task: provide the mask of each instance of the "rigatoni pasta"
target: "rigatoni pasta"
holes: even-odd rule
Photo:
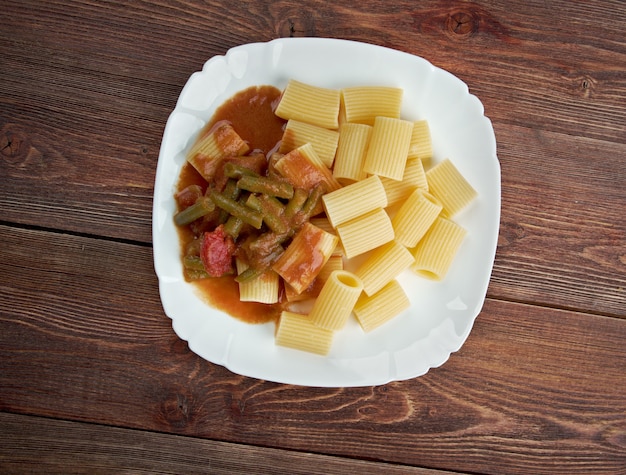
[[[313,324],[311,320],[308,316],[287,311],[283,311],[278,322],[275,338],[275,342],[277,345],[321,355],[327,355],[330,350],[335,332],[323,328]]]
[[[411,248],[416,246],[418,242],[424,235],[441,212],[442,206],[437,200],[428,193],[424,192],[417,188],[400,207],[394,217],[392,221],[396,240],[405,246]]]
[[[327,218],[333,227],[337,226],[366,213],[387,206],[387,195],[378,175],[373,175],[365,179],[343,187],[330,193],[325,194],[322,199]]]
[[[418,274],[429,279],[436,280],[441,280],[445,277],[454,258],[467,232],[464,228],[452,221],[439,216],[413,251],[415,261],[411,268]]]
[[[355,304],[362,292],[363,285],[359,278],[352,273],[344,270],[338,270],[332,272],[323,287],[311,310],[309,317],[315,326],[329,330],[340,330],[345,324],[353,309]]]
[[[381,86],[358,86],[341,89],[341,96],[342,105],[345,116],[347,122],[373,125],[376,117],[380,116],[394,118],[399,118],[402,104],[403,90],[400,88]]]
[[[291,79],[284,90],[275,112],[277,116],[286,119],[293,119],[330,129],[337,129],[340,104],[340,91],[326,88],[318,87]]]
[[[337,227],[337,231],[340,238],[343,249],[347,258],[350,259],[376,248],[394,239],[393,227],[390,218],[384,209],[377,209],[342,224]]]
[[[339,137],[333,170],[333,175],[341,184],[348,184],[368,177],[363,168],[364,162],[369,145],[372,129],[370,125],[351,123],[344,123],[340,126],[339,133]]]
[[[414,262],[414,258],[407,248],[395,240],[388,243],[373,250],[355,271],[355,274],[360,278],[363,283],[363,290],[368,295],[372,295],[377,292],[389,282],[394,279]]]
[[[397,280],[392,280],[376,293],[372,295],[362,295],[356,303],[353,311],[359,323],[365,332],[369,332],[386,323],[410,307],[410,301],[404,290]]]
[[[254,279],[250,279],[243,282],[238,282],[239,290],[239,297],[242,302],[257,302],[267,304],[273,304],[278,302],[279,298],[280,279],[277,273],[271,270],[268,270]],[[236,259],[236,269],[238,274],[240,274],[250,267],[240,259]]]
[[[429,188],[429,192],[437,198],[442,203],[446,216],[452,217],[464,208],[478,195],[474,189],[449,159],[445,159],[426,172]]]
[[[292,119],[290,119],[286,125],[279,149],[279,153],[287,153],[305,144],[310,143],[315,150],[318,156],[327,168],[332,168],[337,150],[339,138],[339,132],[335,130],[331,130],[321,127]]]
[[[413,122],[400,119],[384,117],[375,117],[370,143],[363,168],[367,174],[384,176],[396,180],[401,180],[403,176],[408,154],[413,128]]]
[[[409,148],[408,155],[408,159],[419,159],[427,165],[432,157],[432,143],[429,126],[427,120],[414,121],[414,125]]]
[[[421,159],[408,159],[405,168],[402,180],[395,180],[381,176],[381,180],[387,196],[388,206],[391,206],[406,199],[416,189],[421,189],[428,192],[428,183],[423,165]]]

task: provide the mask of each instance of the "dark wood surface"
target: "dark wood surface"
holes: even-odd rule
[[[135,1],[131,2],[3,0],[0,28],[0,367],[0,473],[470,473],[475,474],[626,473],[626,36],[626,5],[620,1],[393,1],[330,2],[308,1]],[[337,37],[373,43],[419,55],[463,79],[483,103],[495,129],[502,172],[502,214],[496,261],[485,305],[465,345],[441,367],[413,380],[362,388],[305,388],[245,378],[199,358],[176,336],[161,306],[152,262],[151,211],[155,169],[164,125],[187,78],[209,58],[237,45],[287,36]]]

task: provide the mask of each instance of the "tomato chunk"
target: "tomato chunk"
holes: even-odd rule
[[[223,225],[219,225],[213,232],[205,232],[202,239],[200,251],[200,256],[206,271],[211,277],[220,277],[224,275],[233,273],[233,255],[236,249],[234,242],[231,237],[224,232]]]

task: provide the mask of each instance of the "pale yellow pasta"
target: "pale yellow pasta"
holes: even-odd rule
[[[345,123],[340,126],[339,133],[339,138],[333,170],[333,175],[340,183],[345,184],[364,179],[367,175],[363,170],[363,167],[372,131],[372,127],[364,124]]]
[[[413,123],[405,120],[385,117],[376,117],[373,128],[369,146],[366,156],[363,169],[367,174],[384,176],[396,180],[401,180],[403,176],[408,154],[413,127]]]
[[[341,90],[341,96],[342,104],[347,122],[373,125],[374,121],[377,116],[381,116],[399,119],[403,94],[403,89],[399,88],[382,86],[357,86],[346,88]]]
[[[405,200],[415,189],[421,189],[428,192],[428,185],[423,165],[420,159],[408,159],[406,164],[402,180],[399,181],[384,177],[381,177],[381,181],[384,187],[387,197],[388,207]]]
[[[425,164],[429,163],[432,157],[432,144],[429,125],[426,120],[422,120],[418,121],[415,121],[408,153],[408,159],[419,158]]]
[[[338,90],[318,87],[291,79],[288,83],[283,92],[275,112],[277,116],[287,120],[293,119],[330,129],[337,129],[340,104],[340,91]]]
[[[215,171],[223,158],[230,156],[236,156],[243,155],[249,151],[249,147],[245,141],[239,136],[230,123],[224,121],[220,121],[214,125],[211,129],[199,137],[187,154],[187,160],[203,177],[206,181],[212,181]]]
[[[336,228],[346,256],[349,259],[362,254],[393,240],[394,233],[391,221],[384,209],[377,209],[340,225]]]
[[[356,182],[324,195],[322,199],[327,218],[334,228],[348,221],[373,210],[387,207],[387,198],[385,190],[378,176],[374,175],[363,180]]]
[[[277,303],[279,299],[279,277],[277,273],[271,270],[267,271],[254,279],[247,280],[238,284],[239,288],[239,297],[240,301],[257,302],[267,304]],[[236,263],[237,273],[240,274],[249,267],[247,264],[239,259],[236,259]]]
[[[312,307],[309,317],[314,325],[329,330],[339,330],[343,328],[354,307],[355,304],[362,292],[363,285],[359,278],[352,273],[344,270],[336,270],[331,273],[328,279],[322,288],[318,297]]]
[[[301,293],[310,285],[331,256],[338,241],[338,236],[326,232],[307,221],[295,236],[287,248],[272,267],[296,292]]]
[[[339,137],[339,132],[292,119],[290,119],[286,124],[279,149],[279,153],[287,153],[307,143],[311,144],[315,150],[318,156],[327,168],[331,168],[334,160],[338,145]]]
[[[438,217],[418,244],[413,250],[415,261],[411,268],[418,274],[424,277],[434,280],[442,280],[447,273],[467,232],[464,228],[452,221],[441,217]]]
[[[313,324],[311,320],[308,316],[286,311],[283,311],[278,322],[275,338],[275,342],[277,345],[321,355],[327,355],[331,348],[334,335],[333,331],[322,328]]]
[[[429,194],[417,188],[408,198],[399,209],[392,220],[396,240],[405,246],[411,248],[416,246],[418,242],[425,234],[442,210],[442,204]]]
[[[369,332],[377,328],[391,320],[408,308],[410,307],[410,302],[404,290],[397,280],[392,280],[379,291],[375,294],[370,296],[363,294],[357,302],[354,309],[354,313],[360,325],[365,332]]]
[[[404,246],[394,240],[373,250],[360,265],[354,273],[360,278],[363,283],[363,289],[366,294],[370,296],[377,292],[406,269],[414,262],[414,258],[410,251]]]
[[[455,166],[449,159],[445,159],[426,172],[429,187],[429,192],[442,203],[444,209],[443,216],[452,217],[468,205],[477,195],[476,191],[463,176]]]
[[[324,164],[319,157],[311,144],[307,143],[288,153],[283,156],[274,163],[274,167],[296,187],[309,190],[319,183],[323,183],[327,192],[341,188],[341,184],[333,177],[332,173]]]

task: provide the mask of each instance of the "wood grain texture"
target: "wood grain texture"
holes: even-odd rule
[[[148,247],[0,226],[3,247],[0,251],[0,275],[4,276],[0,290],[0,410],[271,447],[466,472],[490,473],[490,466],[507,473],[544,473],[548,466],[566,473],[613,473],[626,464],[626,371],[626,320],[489,300],[466,344],[443,366],[420,378],[376,387],[337,389],[293,387],[242,377],[198,358],[177,338],[159,306]],[[27,249],[47,248],[45,256],[33,255]],[[22,254],[11,241],[29,243]]]
[[[6,474],[44,473],[49,474],[87,474],[91,475],[117,473],[150,474],[186,474],[239,475],[255,473],[270,473],[276,475],[339,475],[350,474],[377,475],[383,473],[391,475],[445,475],[453,472],[425,469],[359,460],[344,459],[316,454],[258,447],[134,430],[5,413],[0,413],[0,431],[3,435],[3,443],[0,447],[0,470]]]
[[[625,215],[626,98],[626,9],[620,0],[558,1],[365,0],[361,2],[308,0],[251,1],[137,0],[130,2],[85,0],[19,1],[3,1],[0,31],[0,398],[0,472],[161,473],[246,473],[255,470],[277,473],[329,473],[626,474],[626,219]],[[199,358],[176,336],[161,307],[152,263],[151,214],[154,174],[164,125],[187,78],[210,58],[240,44],[292,36],[336,37],[377,44],[419,55],[463,79],[482,102],[495,129],[502,172],[502,217],[496,260],[486,303],[466,344],[442,366],[417,379],[364,388],[303,388],[242,377]]]

